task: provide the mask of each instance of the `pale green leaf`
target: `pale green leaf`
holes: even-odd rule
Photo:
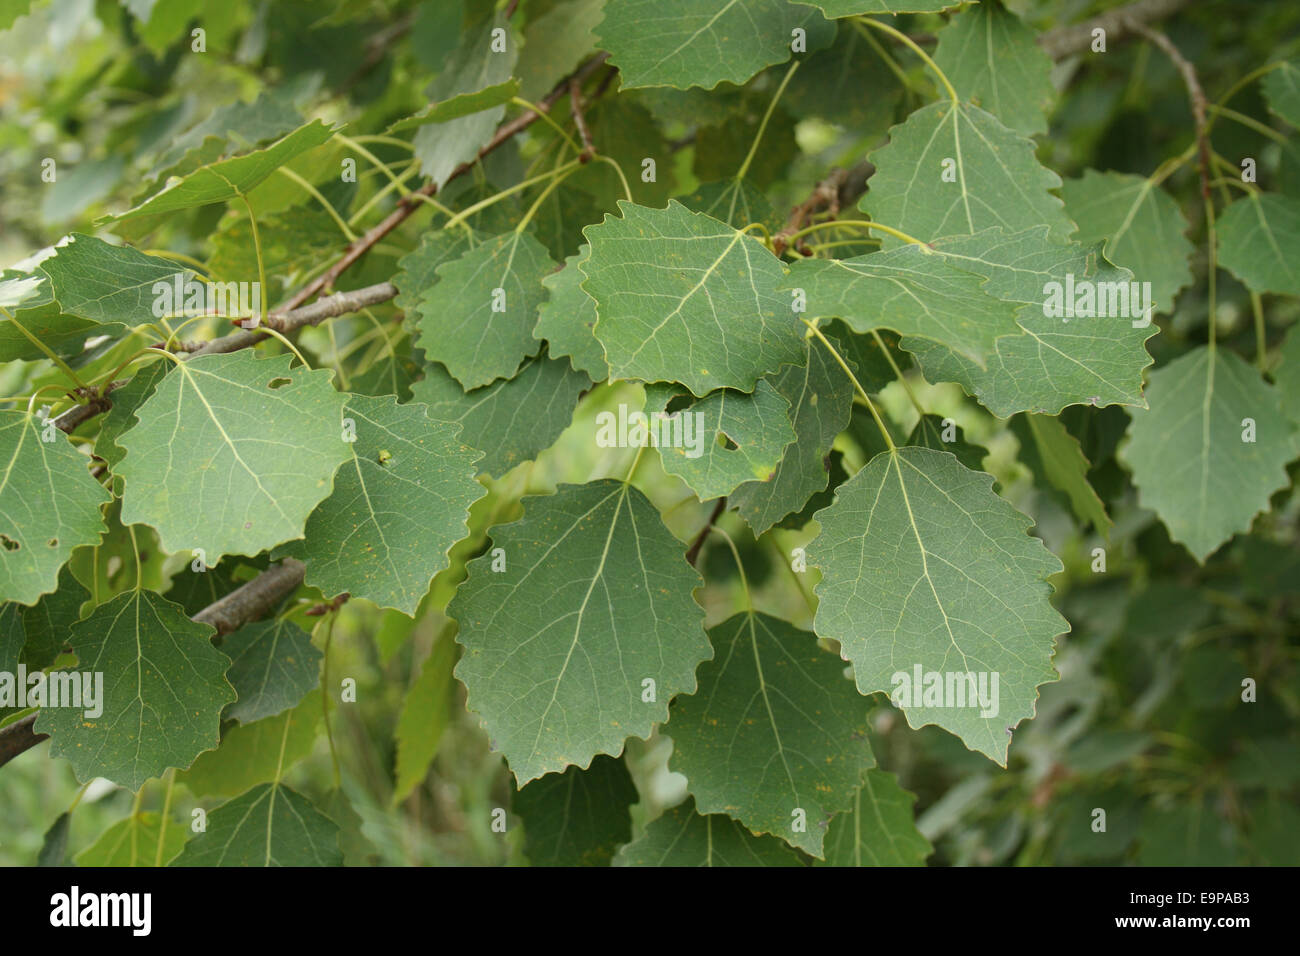
[[[226,676],[237,693],[237,700],[227,708],[224,717],[246,724],[280,713],[297,705],[318,682],[322,654],[312,644],[308,634],[287,618],[250,623],[225,636],[220,649],[232,659]]]
[[[1300,128],[1300,60],[1286,60],[1266,75],[1261,84],[1262,91],[1271,111],[1281,117],[1292,126]]]
[[[84,782],[103,776],[133,791],[171,767],[187,768],[201,752],[217,745],[221,710],[236,697],[225,677],[230,658],[211,645],[212,626],[191,621],[179,606],[151,591],[127,591],[100,606],[70,630],[69,643],[79,660],[78,673],[95,672],[103,674],[102,715],[88,716],[85,708],[45,707],[38,712],[36,731],[51,734],[51,756],[68,758],[78,779]]]
[[[78,867],[136,867],[166,865],[182,851],[187,839],[187,829],[173,820],[167,820],[163,828],[164,819],[157,812],[142,812],[133,814],[109,827],[89,846],[73,858]]]
[[[331,371],[293,367],[287,354],[259,360],[249,351],[200,356],[183,363],[157,383],[153,394],[137,409],[138,424],[117,439],[126,453],[116,468],[124,482],[123,523],[155,526],[166,552],[204,550],[206,563],[214,566],[224,554],[252,555],[285,541],[301,537],[308,515],[331,491],[335,470],[352,454],[342,428],[344,395],[331,388]]]
[[[589,374],[594,381],[604,381],[610,376],[602,344],[593,334],[597,318],[596,302],[580,287],[584,277],[579,267],[589,256],[590,246],[584,243],[576,255],[568,257],[563,268],[546,276],[541,283],[550,295],[539,310],[534,336],[547,341],[549,353],[554,356],[568,356],[574,369]]]
[[[1026,531],[1033,522],[991,491],[992,476],[967,469],[951,454],[913,446],[877,454],[864,468],[837,489],[833,505],[815,515],[823,531],[809,547],[809,557],[822,571],[814,629],[819,636],[839,641],[862,693],[895,692],[899,673],[910,681],[919,666],[925,681],[934,672],[947,684],[950,675],[984,675],[992,706],[954,698],[936,705],[918,689],[902,708],[912,728],[934,723],[957,735],[969,747],[1005,766],[1010,729],[1034,714],[1039,685],[1057,678],[1051,662],[1056,638],[1070,627],[1050,604],[1047,577],[1063,569],[1060,561]],[[991,692],[997,674],[997,695]]]
[[[97,238],[73,233],[65,244],[57,247],[56,254],[41,263],[39,271],[48,277],[52,294],[64,313],[99,323],[120,322],[133,327],[155,320],[155,303],[158,298],[153,290],[155,283],[164,282],[171,286],[179,274],[185,283],[193,273],[171,260],[143,254],[128,246],[114,245]]]
[[[955,16],[939,34],[934,59],[963,99],[970,100],[1001,120],[1005,125],[1027,136],[1047,132],[1047,116],[1056,95],[1051,81],[1052,59],[1037,45],[1035,32],[1023,24],[1016,15],[1005,10],[997,0],[985,0]]]
[[[662,211],[620,202],[621,218],[607,216],[603,223],[585,229],[592,253],[579,267],[587,277],[581,287],[596,300],[599,317],[595,329],[614,377],[680,382],[699,397],[722,386],[751,392],[760,376],[803,358],[802,336],[790,297],[778,292],[785,274],[781,263],[757,239],[673,201]]]
[[[438,636],[419,676],[407,691],[394,733],[396,748],[395,779],[393,793],[394,805],[405,799],[424,778],[438,750],[443,734],[451,719],[456,686],[452,673],[458,647],[449,633],[443,633]]]
[[[804,858],[779,839],[766,835],[756,836],[729,817],[719,814],[703,816],[696,812],[693,799],[689,798],[683,803],[667,811],[650,823],[639,838],[621,848],[613,863],[620,866],[687,867],[785,867],[805,865]]]
[[[913,810],[916,797],[901,787],[893,774],[873,769],[867,773],[862,787],[854,796],[852,809],[831,819],[825,842],[825,859],[813,865],[849,867],[874,866],[922,866],[933,849],[928,840],[917,830]]]
[[[128,211],[118,215],[105,217],[98,222],[124,222],[146,216],[159,215],[219,202],[226,202],[243,196],[292,159],[327,142],[334,135],[335,129],[315,119],[267,147],[238,156],[205,165],[183,176],[169,181],[163,189]]]
[[[600,19],[605,0],[562,0],[540,15],[529,20],[524,32],[524,41],[516,72],[521,84],[520,93],[524,99],[535,102],[543,97],[559,81],[571,72],[586,55],[594,50],[597,44],[593,29]]]
[[[1288,330],[1279,351],[1279,364],[1274,368],[1273,375],[1276,387],[1281,396],[1283,409],[1292,421],[1300,424],[1300,323],[1296,323]]]
[[[1011,419],[1011,428],[1020,440],[1021,448],[1020,460],[1044,482],[1064,493],[1081,525],[1091,524],[1101,535],[1108,537],[1113,524],[1096,492],[1089,483],[1087,473],[1090,465],[1077,440],[1056,417],[1027,413]]]
[[[441,362],[465,389],[473,389],[501,378],[511,378],[524,360],[537,353],[541,344],[532,336],[537,310],[545,298],[541,280],[556,267],[546,248],[530,234],[512,231],[484,242],[454,260],[437,266],[438,281],[425,290],[419,306],[418,343],[429,359]]]
[[[876,764],[867,735],[867,703],[845,672],[844,662],[818,646],[816,636],[763,613],[740,613],[708,631],[716,656],[699,667],[699,691],[675,701],[666,731],[675,744],[669,767],[685,775],[700,813],[722,813],[741,821],[751,832],[772,834],[817,857],[822,857],[827,823],[834,814],[848,809],[866,770]]]
[[[903,335],[923,337],[938,342],[983,366],[995,347],[995,339],[1020,331],[1014,320],[1017,306],[984,293],[985,278],[956,267],[924,246],[910,244],[901,248],[840,260],[808,258],[793,263],[784,288],[805,290],[808,317],[841,317],[855,332],[864,333],[887,327]]]
[[[963,0],[791,0],[797,4],[819,7],[828,18],[837,18],[868,14],[886,14],[940,12],[960,4]]]
[[[1255,292],[1300,295],[1300,198],[1273,194],[1252,193],[1232,203],[1218,221],[1219,262]]]
[[[33,605],[41,595],[56,589],[59,571],[77,546],[97,544],[106,528],[101,508],[111,496],[88,472],[89,458],[78,453],[66,436],[52,425],[19,411],[0,411],[0,562],[0,600]]]
[[[1177,203],[1162,189],[1147,178],[1129,174],[1086,170],[1082,178],[1066,180],[1061,189],[1067,213],[1078,225],[1075,241],[1086,244],[1105,241],[1105,258],[1118,266],[1131,270],[1136,281],[1150,282],[1156,314],[1171,312],[1178,292],[1192,281],[1190,258],[1194,248],[1185,235],[1188,223]]]
[[[1034,155],[1035,144],[1003,124],[998,118],[977,106],[943,100],[914,111],[904,123],[890,130],[890,143],[869,155],[876,168],[860,207],[875,219],[922,241],[974,233],[991,226],[1001,226],[1013,232],[1045,224],[1052,239],[1064,239],[1073,229],[1060,200],[1047,191],[1062,185],[1058,176],[1038,163]],[[887,249],[899,245],[901,240],[884,234],[881,247]]]
[[[343,862],[338,843],[338,826],[321,812],[306,798],[280,783],[260,785],[212,810],[208,815],[208,830],[192,838],[172,866],[275,866],[279,867],[338,866]]]
[[[1120,451],[1139,493],[1139,503],[1157,513],[1174,541],[1182,543],[1200,564],[1233,535],[1249,530],[1257,513],[1268,510],[1270,495],[1290,484],[1285,466],[1300,452],[1293,435],[1293,425],[1283,416],[1278,391],[1263,380],[1258,371],[1232,352],[1199,347],[1152,371],[1148,388],[1149,410],[1133,410],[1128,446]],[[1244,441],[1247,417],[1254,422],[1254,441]]]
[[[307,521],[305,538],[281,549],[306,564],[306,583],[331,596],[345,592],[412,616],[434,576],[448,566],[448,549],[467,534],[468,507],[487,492],[475,479],[477,453],[461,441],[461,428],[433,418],[424,404],[398,405],[394,396],[374,398],[349,394],[343,414],[353,422],[355,439],[347,444],[351,457],[337,473],[333,494],[319,505]]]
[[[201,753],[188,770],[177,775],[177,782],[183,784],[197,796],[236,795],[253,786],[272,781],[312,751],[323,714],[320,690],[312,690],[292,709],[251,723],[227,725],[218,748]]]
[[[447,612],[461,624],[457,640],[467,648],[455,672],[468,689],[468,708],[483,716],[494,749],[505,755],[519,785],[574,764],[585,768],[600,753],[618,755],[629,736],[645,736],[668,716],[667,702],[675,695],[695,689],[695,668],[712,654],[702,628],[703,613],[691,595],[702,579],[685,560],[683,545],[667,531],[657,511],[641,492],[620,481],[602,480],[583,485],[561,485],[555,495],[524,498],[524,518],[492,530],[493,547],[503,549],[507,570],[494,573],[491,553],[470,562],[468,579],[458,590]]]
[[[669,439],[658,447],[664,470],[683,479],[701,501],[728,495],[739,485],[755,480],[770,481],[785,449],[796,437],[789,418],[790,402],[767,381],[760,379],[751,394],[722,388],[678,407],[676,401],[690,394],[675,386],[648,386],[645,413],[655,424],[660,439]],[[670,403],[675,407],[671,413],[665,412]]]
[[[533,866],[608,866],[617,848],[631,839],[631,821],[629,809],[639,796],[623,760],[603,755],[594,758],[589,769],[583,770],[571,765],[563,774],[549,774],[515,793],[513,809],[525,822],[525,854]]]
[[[606,0],[604,19],[595,28],[602,47],[611,53],[610,62],[619,68],[623,87],[670,86],[681,89],[696,86],[712,89],[721,81],[742,84],[764,68],[790,59],[793,29],[801,28],[807,32],[807,50],[827,44],[835,31],[819,12],[778,0]]]
[[[440,102],[433,102],[414,114],[391,124],[385,132],[390,135],[431,124],[445,123],[504,105],[519,93],[519,81],[512,78],[505,81],[474,92],[458,94]]]
[[[463,424],[460,440],[487,453],[476,465],[480,472],[499,477],[522,462],[534,460],[541,451],[550,446],[569,424],[581,393],[593,384],[586,374],[574,370],[567,361],[552,359],[544,355],[527,361],[515,376],[468,392],[440,366],[427,366],[424,379],[412,385],[413,400],[428,405],[430,417],[439,421]]]

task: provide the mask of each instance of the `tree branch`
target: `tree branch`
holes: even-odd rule
[[[1054,29],[1040,35],[1037,40],[1041,48],[1054,60],[1058,61],[1091,48],[1093,30],[1099,28],[1105,30],[1108,43],[1124,38],[1139,25],[1166,18],[1187,5],[1188,0],[1138,0],[1128,5],[1112,10],[1079,24]]]
[[[15,757],[48,738],[48,734],[34,733],[33,726],[37,714],[31,714],[0,729],[0,767]]]
[[[1207,126],[1207,99],[1198,79],[1195,68],[1164,33],[1135,22],[1131,24],[1132,29],[1159,47],[1177,68],[1187,89],[1195,126],[1195,134],[1198,150],[1198,164],[1203,199],[1210,198],[1210,147]]]

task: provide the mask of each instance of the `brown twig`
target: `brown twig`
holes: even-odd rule
[[[691,565],[695,565],[706,538],[717,520],[726,508],[726,497],[718,498],[718,500],[706,523],[692,543],[686,553],[686,559]]]
[[[1187,89],[1194,121],[1195,134],[1198,150],[1198,165],[1203,198],[1208,200],[1210,196],[1210,146],[1207,128],[1207,99],[1199,82],[1194,65],[1186,59],[1165,33],[1152,29],[1141,23],[1134,22],[1129,25],[1132,30],[1158,46],[1177,68]]]
[[[33,725],[37,714],[31,714],[0,729],[0,767],[15,757],[48,738],[47,734],[33,732]]]
[[[576,78],[570,81],[570,103],[571,111],[583,148],[582,152],[579,157],[580,162],[587,163],[595,152],[590,131],[585,120],[582,101],[580,82]]]
[[[1129,5],[1112,10],[1079,24],[1053,29],[1039,36],[1037,41],[1041,48],[1054,60],[1058,61],[1090,49],[1095,29],[1104,29],[1108,43],[1122,39],[1138,25],[1166,18],[1187,5],[1188,0],[1140,0]]]
[[[816,185],[807,199],[793,208],[783,228],[773,236],[773,251],[779,256],[787,249],[790,236],[800,230],[812,215],[823,209],[828,210],[832,219],[837,217],[841,209],[852,204],[866,190],[866,183],[875,170],[874,165],[864,159],[849,170],[834,168],[824,179]]]

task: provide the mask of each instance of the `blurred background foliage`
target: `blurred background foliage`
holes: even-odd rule
[[[956,419],[1007,496],[1065,564],[1053,599],[1074,627],[1058,644],[1059,682],[1043,686],[1037,717],[1018,728],[1005,772],[934,726],[913,731],[880,694],[872,700],[877,761],[917,795],[918,826],[934,846],[931,864],[1262,864],[1300,860],[1300,553],[1294,492],[1279,492],[1269,512],[1200,567],[1144,509],[1114,455],[1128,420],[1123,408],[1071,407],[1062,418],[1093,464],[1089,476],[1116,525],[1107,539],[1073,518],[1068,503],[1020,462],[1017,435],[952,386],[931,386],[907,373],[926,411]],[[0,266],[8,267],[155,188],[197,145],[209,161],[278,137],[309,117],[348,123],[347,136],[378,132],[426,103],[424,92],[486,0],[262,0],[49,0],[0,4],[0,146]],[[339,779],[349,806],[337,810],[349,863],[489,865],[524,862],[520,829],[492,832],[492,808],[511,806],[513,783],[452,678],[454,625],[441,612],[468,559],[489,546],[486,527],[518,517],[521,495],[628,470],[632,451],[592,447],[592,421],[599,410],[642,399],[638,385],[598,386],[551,449],[499,478],[473,510],[477,534],[457,547],[415,620],[354,600],[324,619],[303,613],[326,596],[303,588],[281,609],[327,649],[330,683],[355,678],[357,703],[329,705],[333,744],[320,727],[322,700],[313,694],[293,713],[306,726],[286,782],[321,801]],[[774,115],[750,173],[755,217],[778,225],[832,166],[849,167],[886,140],[888,128],[935,94],[917,58],[842,24],[833,45],[809,54]],[[1037,138],[1040,160],[1065,177],[1095,168],[1148,175],[1193,139],[1185,88],[1169,61],[1145,42],[1127,39],[1100,56],[1072,56],[1056,64],[1050,130]],[[657,184],[638,185],[638,201],[656,204],[735,174],[785,67],[775,66],[741,88],[610,90],[588,114],[597,147],[634,175],[644,155],[661,156]],[[1256,67],[1300,52],[1300,4],[1200,0],[1162,26],[1199,71],[1211,102]],[[391,304],[303,331],[298,342],[318,364],[343,367],[356,391],[408,393],[422,366],[397,309]],[[273,303],[323,270],[347,241],[339,224],[290,177],[273,177],[251,194],[264,232]],[[1205,244],[1194,169],[1188,165],[1164,184],[1187,213],[1196,278],[1148,346],[1159,364],[1203,341],[1213,320],[1221,345],[1253,353],[1248,291],[1220,271],[1216,315],[1207,316]],[[49,760],[43,744],[0,771],[0,864],[33,864],[45,833],[81,790],[66,762]],[[535,100],[590,52],[601,0],[523,0],[513,22],[523,41],[524,95]],[[733,513],[720,523],[738,541],[758,607],[810,628],[817,572],[792,573],[789,554],[818,533],[810,511],[757,542]],[[203,262],[214,275],[249,273],[244,212],[216,204],[119,236]],[[1296,135],[1272,119],[1254,83],[1235,96],[1232,107],[1289,138],[1285,146],[1243,122],[1217,122],[1213,147],[1226,157],[1257,156],[1262,187],[1295,194],[1300,188]],[[392,209],[395,192],[380,169],[359,160],[357,185],[338,182],[344,148],[334,142],[289,164],[359,233]],[[535,230],[557,258],[577,251],[578,228],[612,209],[618,183],[596,167],[557,190],[538,214]],[[555,137],[539,123],[437,196],[459,210],[553,162]],[[163,555],[148,528],[139,528],[149,582],[195,611],[266,562],[229,560],[197,583],[184,556]],[[69,850],[74,857],[129,814],[163,809],[168,785],[156,780],[134,795],[96,780],[71,815]],[[640,793],[634,829],[685,797],[685,780],[667,769],[671,740],[629,741],[626,759]],[[710,511],[647,453],[635,478],[683,542],[692,539]],[[340,278],[341,290],[386,280],[439,216],[421,210]],[[100,600],[133,584],[124,528],[102,548],[73,557],[72,571]],[[727,548],[710,539],[701,557],[711,584],[696,594],[714,625],[743,607],[739,583]],[[1038,31],[1078,21],[1116,4],[1090,0],[1008,0],[1007,6]],[[182,827],[193,807],[215,805],[214,766],[177,773],[169,810]],[[888,371],[875,383],[900,438],[911,432],[917,413]],[[855,421],[835,445],[850,474],[875,452],[870,426]],[[480,212],[470,222],[485,229],[510,228],[536,195],[532,190]],[[4,395],[52,380],[48,362],[12,363],[0,377]],[[400,756],[397,731],[413,687],[427,706],[414,752]],[[421,180],[409,148],[376,140],[366,146],[412,186]],[[1296,302],[1265,297],[1268,342],[1273,345],[1298,317]],[[940,15],[896,18],[925,44],[944,23]],[[222,748],[257,781],[256,749]],[[81,360],[108,370],[126,353],[111,347]],[[1257,702],[1241,702],[1242,675],[1258,682]],[[190,29],[203,26],[207,52],[193,53]],[[1107,832],[1091,831],[1095,807],[1107,809]],[[44,159],[56,160],[57,182],[41,181]],[[1105,573],[1094,572],[1095,548],[1105,548]]]

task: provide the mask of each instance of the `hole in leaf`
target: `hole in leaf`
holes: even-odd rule
[[[722,433],[719,433],[717,443],[723,448],[729,450],[735,450],[739,447],[729,437]]]
[[[278,377],[268,382],[268,387],[271,389],[278,389],[286,385],[292,384],[292,379],[284,377]]]
[[[693,397],[688,394],[675,396],[669,401],[664,410],[666,414],[673,414],[692,405],[694,401]]]
[[[1,533],[0,534],[0,544],[2,544],[5,550],[11,552],[19,550],[22,547],[20,543]]]

